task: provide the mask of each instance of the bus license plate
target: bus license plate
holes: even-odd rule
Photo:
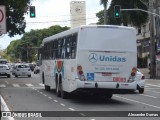
[[[113,77],[113,82],[126,82],[126,78],[122,77]]]

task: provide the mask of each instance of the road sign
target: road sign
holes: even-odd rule
[[[6,27],[6,7],[4,5],[0,5],[0,34],[5,34],[7,32]]]

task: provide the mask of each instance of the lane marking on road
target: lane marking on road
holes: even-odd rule
[[[49,97],[47,98],[51,99],[53,98]]]
[[[12,84],[14,88],[15,87],[20,87],[20,85],[18,84]]]
[[[142,102],[130,99],[123,97],[115,95],[113,96],[119,98],[126,100],[137,103],[145,105],[156,108],[160,109],[160,107],[158,106],[153,105]]]
[[[60,105],[65,106],[65,104],[61,103],[60,104]]]
[[[160,93],[160,92],[154,91],[150,91],[156,93]]]
[[[5,81],[6,84],[9,84],[8,81]]]
[[[33,87],[33,85],[31,84],[24,84],[29,87]]]
[[[76,110],[72,108],[68,108],[69,110],[74,111]]]
[[[44,94],[42,95],[46,96],[48,95]]]
[[[147,85],[156,87],[160,87],[160,86],[151,84],[145,84]]]
[[[94,119],[89,119],[92,120],[96,120]]]
[[[82,113],[78,113],[82,116],[85,117],[86,115]]]
[[[152,91],[150,90],[144,90],[147,91]]]
[[[147,89],[158,89],[159,91],[160,88],[144,88]]]
[[[44,86],[44,84],[40,83],[39,84],[40,86]]]
[[[145,88],[147,87],[151,87],[149,86],[145,86]]]
[[[0,84],[0,87],[6,87],[6,85],[4,84]]]
[[[157,98],[158,97],[147,95],[143,94],[139,94],[139,95],[149,97],[153,98]]]
[[[54,102],[59,102],[56,100],[54,100]]]
[[[41,94],[43,94],[43,92],[38,92]]]

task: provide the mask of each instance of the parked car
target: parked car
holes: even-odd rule
[[[27,64],[18,64],[17,66],[16,64],[15,73],[15,77],[22,76],[26,76],[31,77],[31,70],[29,65]]]
[[[38,66],[37,65],[34,69],[34,74],[36,74],[40,72],[40,67]]]
[[[7,76],[9,79],[11,76],[11,72],[9,67],[7,66],[9,65],[4,64],[0,64],[0,76]]]

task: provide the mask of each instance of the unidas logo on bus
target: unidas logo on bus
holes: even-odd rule
[[[88,58],[90,62],[95,63],[98,61],[102,61],[111,62],[126,62],[126,58],[125,57],[113,56],[109,55],[111,56],[100,55],[94,54],[96,53],[91,53]]]

